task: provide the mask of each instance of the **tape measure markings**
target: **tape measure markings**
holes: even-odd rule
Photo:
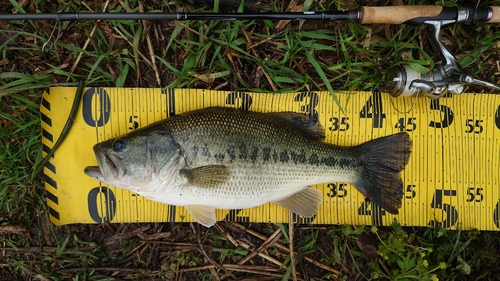
[[[499,210],[498,189],[486,187],[498,187],[498,149],[488,144],[499,144],[498,133],[500,129],[498,98],[489,95],[486,100],[488,106],[484,106],[484,95],[448,98],[437,100],[420,99],[410,113],[395,114],[388,97],[379,93],[352,95],[343,115],[334,103],[328,102],[329,94],[312,92],[279,95],[177,89],[161,91],[156,90],[91,88],[85,91],[82,118],[89,127],[95,129],[96,141],[101,141],[127,132],[173,114],[208,106],[232,106],[258,111],[280,111],[287,110],[307,112],[316,117],[326,130],[328,141],[341,144],[357,144],[373,138],[401,131],[410,133],[414,142],[414,153],[410,159],[410,164],[403,173],[403,208],[397,219],[410,225],[434,225],[441,224],[445,227],[457,227],[458,222],[470,226],[480,223],[482,229],[499,229]],[[168,221],[174,218],[178,221],[187,220],[187,215],[184,209],[156,203],[114,187],[94,186],[88,193],[95,204],[88,208],[97,223],[105,220],[124,221]],[[322,223],[390,224],[395,217],[365,201],[352,186],[345,183],[327,183],[317,186],[324,194],[325,200],[315,222]],[[243,221],[269,217],[265,212],[276,209],[277,214],[271,216],[288,219],[285,211],[275,206],[265,206],[261,208],[239,211],[218,211],[218,219],[231,218]],[[56,181],[52,180],[56,186],[48,195],[50,202],[59,195]],[[408,106],[408,100],[395,100],[395,106]],[[50,103],[47,99],[42,105],[50,113]],[[55,134],[50,127],[44,127],[49,134]],[[44,152],[49,140],[44,137]],[[483,218],[486,211],[488,219],[486,225]],[[296,221],[308,221],[297,216]],[[338,212],[333,209],[350,211]],[[416,213],[423,215],[415,218]]]
[[[49,216],[54,220],[60,220],[60,216],[59,212],[54,209],[58,207],[59,202],[58,197],[54,194],[58,187],[56,181],[48,174],[51,173],[56,176],[56,168],[54,164],[49,161],[54,160],[54,153],[46,164],[44,168],[44,179],[46,188],[47,200],[48,204]],[[50,114],[50,102],[43,97],[42,98],[40,112],[42,127],[42,153],[43,157],[46,157],[52,148],[53,144],[53,135],[47,130],[52,128],[52,119],[45,114]]]

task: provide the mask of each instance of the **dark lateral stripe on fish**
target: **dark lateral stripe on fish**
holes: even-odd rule
[[[230,158],[230,161],[234,161],[236,158],[235,150],[234,146],[230,146],[227,150],[227,152]]]
[[[281,151],[279,155],[280,158],[279,159],[281,163],[287,163],[289,160],[288,152],[286,151]]]
[[[304,150],[303,152],[302,150],[300,154],[298,154],[294,151],[292,151],[291,154],[291,158],[294,163],[297,164],[299,163],[302,164],[306,163],[306,156]]]
[[[273,157],[274,162],[277,162],[278,156],[278,154],[276,150],[274,150],[273,153],[272,157]]]
[[[264,147],[263,150],[263,160],[264,162],[268,162],[270,160],[271,156],[271,148],[267,147]]]
[[[191,150],[193,155],[193,159],[194,158],[198,157],[199,147],[197,146],[193,146]]]
[[[358,165],[357,164],[353,159],[349,159],[343,158],[339,159],[333,156],[329,156],[331,157],[323,157],[320,162],[323,165],[330,167],[338,166],[342,169],[347,168],[354,168]]]
[[[252,148],[250,154],[250,161],[251,159],[253,163],[255,163],[257,159],[259,148],[255,146],[253,147]]]
[[[310,157],[308,162],[309,162],[310,165],[318,165],[320,163],[318,155],[315,153],[313,153]]]
[[[222,161],[225,159],[225,154],[223,153],[218,153],[213,156],[217,159],[217,160]]]
[[[239,158],[241,159],[246,160],[248,156],[248,150],[246,145],[245,144],[241,144],[243,145],[240,145],[239,150],[240,154]]]
[[[202,148],[202,156],[206,156],[204,157],[210,158],[212,154],[210,152],[208,147],[206,146]]]
[[[350,168],[354,169],[359,165],[354,159],[340,158],[333,156],[319,157],[317,153],[313,153],[307,156],[305,151],[298,152],[285,150],[279,151],[266,147],[260,149],[256,146],[249,148],[243,144],[238,148],[239,152],[238,156],[235,152],[234,145],[228,148],[225,153],[212,153],[208,147],[203,147],[202,150],[201,155],[208,158],[213,157],[219,161],[224,161],[227,156],[231,163],[236,160],[236,158],[243,160],[250,160],[255,164],[258,160],[260,156],[263,163],[274,161],[274,163],[282,163],[284,164],[292,162],[295,164],[323,165],[329,167]],[[194,158],[198,157],[199,151],[199,147],[194,145],[191,149],[193,159]]]

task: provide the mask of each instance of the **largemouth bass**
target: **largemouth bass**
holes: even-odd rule
[[[408,162],[411,151],[411,139],[407,133],[400,133],[369,141],[358,146],[343,147],[323,142],[324,130],[318,125],[311,127],[313,121],[307,115],[293,112],[275,113],[260,113],[220,107],[212,107],[176,115],[119,137],[96,144],[94,150],[99,165],[85,168],[85,174],[102,182],[132,191],[154,201],[185,207],[190,215],[199,223],[208,227],[216,222],[215,209],[238,209],[254,207],[270,202],[280,205],[299,215],[309,217],[314,216],[323,200],[321,192],[309,186],[327,182],[346,182],[352,184],[369,199],[390,213],[397,214],[401,204],[403,192],[400,173]]]

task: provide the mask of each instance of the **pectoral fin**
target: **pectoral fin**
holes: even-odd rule
[[[214,187],[225,182],[228,178],[230,173],[227,167],[223,165],[210,165],[208,166],[203,166],[191,169],[183,170],[182,169],[181,174],[188,180],[188,184],[199,187],[208,187],[206,188]]]
[[[214,208],[209,206],[195,205],[187,205],[189,206],[184,206],[190,215],[199,223],[207,227],[210,227],[216,223],[215,209]]]
[[[309,187],[307,187],[300,191],[301,192],[296,193],[289,197],[278,201],[273,202],[280,205],[297,214],[301,216],[310,217],[314,216],[317,212],[321,203],[323,200],[322,194],[319,190]]]

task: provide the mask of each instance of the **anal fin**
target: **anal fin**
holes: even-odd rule
[[[204,226],[209,227],[213,226],[216,222],[215,210],[214,208],[210,206],[196,205],[186,205],[188,206],[184,206],[187,211],[196,221]]]
[[[273,202],[284,207],[293,212],[301,216],[310,217],[314,216],[316,214],[323,199],[322,193],[318,190],[310,187],[307,187],[300,191],[296,193],[289,197]]]

